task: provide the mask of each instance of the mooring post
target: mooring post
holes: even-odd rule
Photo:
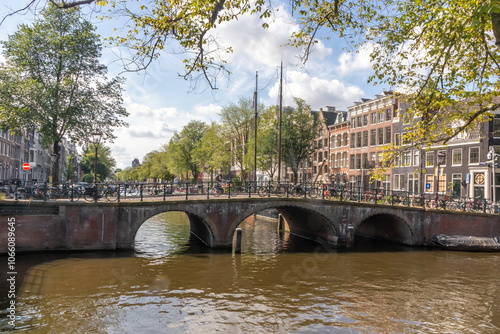
[[[237,228],[236,231],[236,238],[235,249],[235,253],[241,253],[242,247],[241,248],[242,240],[242,230],[241,228]]]

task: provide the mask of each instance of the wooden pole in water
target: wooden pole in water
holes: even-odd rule
[[[240,252],[241,254],[242,246],[241,248],[242,240],[242,230],[241,228],[237,228],[236,231],[236,238],[235,249],[235,253],[239,254]]]

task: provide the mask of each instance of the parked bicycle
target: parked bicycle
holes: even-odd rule
[[[93,184],[89,187],[85,188],[84,199],[89,202],[93,201],[97,201],[102,198],[104,198],[108,201],[113,202],[117,201],[119,195],[115,185],[111,185],[109,182],[100,187]]]

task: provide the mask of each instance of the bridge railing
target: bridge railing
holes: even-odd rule
[[[445,210],[456,210],[468,212],[500,213],[499,203],[492,203],[480,198],[454,197],[440,194],[436,195],[431,193],[419,194],[403,191],[390,190],[381,188],[353,187],[320,183],[299,183],[295,184],[284,182],[218,182],[214,181],[193,183],[187,182],[169,182],[157,183],[135,182],[109,182],[97,184],[72,183],[24,182],[0,182],[0,200],[71,201],[85,200],[90,202],[105,201],[117,202],[126,201],[181,199],[239,198],[246,197],[250,198],[261,197],[318,199],[345,202],[355,202],[399,206],[431,208]]]

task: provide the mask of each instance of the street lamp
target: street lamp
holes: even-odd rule
[[[94,166],[94,184],[97,184],[97,161],[98,147],[100,143],[102,136],[102,132],[98,131],[91,133],[91,140],[94,144],[95,149]]]
[[[437,176],[437,182],[435,182],[435,205],[437,208],[438,204],[438,194],[440,175],[440,167],[442,163],[444,163],[446,157],[446,153],[443,151],[438,151],[436,155],[437,157],[437,170],[435,174],[435,180]]]

